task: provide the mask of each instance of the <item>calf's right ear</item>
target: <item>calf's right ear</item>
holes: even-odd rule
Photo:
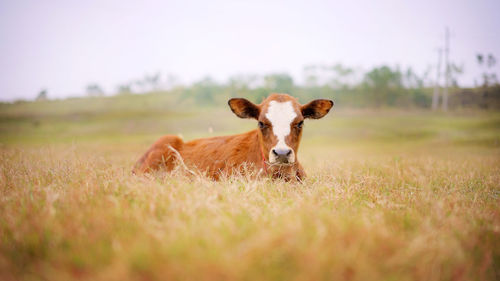
[[[258,106],[247,100],[243,98],[233,98],[228,101],[228,104],[233,112],[234,113],[239,117],[242,118],[252,118],[257,119],[259,118],[260,110],[259,106]]]

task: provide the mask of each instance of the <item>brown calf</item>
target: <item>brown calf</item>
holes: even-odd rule
[[[187,167],[196,169],[206,173],[210,178],[217,179],[221,176],[244,172],[249,168],[255,170],[257,175],[266,175],[287,180],[294,178],[300,180],[305,177],[305,173],[297,158],[297,154],[300,142],[305,118],[319,119],[326,115],[334,104],[332,100],[318,99],[304,105],[300,105],[297,99],[286,94],[272,94],[261,103],[257,105],[243,98],[234,98],[227,101],[231,109],[239,118],[252,118],[258,120],[258,129],[237,135],[198,139],[184,143],[179,137],[171,135],[164,136],[157,140],[137,162],[134,172],[146,172],[164,167],[169,172],[179,163],[184,163]]]

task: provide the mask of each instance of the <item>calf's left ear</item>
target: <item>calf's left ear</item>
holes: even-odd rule
[[[243,98],[233,98],[228,101],[228,104],[233,112],[234,113],[239,117],[242,118],[253,118],[258,119],[259,117],[260,112],[260,108],[256,105],[249,101]]]
[[[321,118],[325,116],[330,110],[333,107],[334,103],[333,101],[325,99],[318,99],[310,102],[306,104],[301,107],[301,111],[304,118],[320,119]]]

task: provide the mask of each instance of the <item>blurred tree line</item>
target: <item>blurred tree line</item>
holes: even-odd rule
[[[403,70],[398,67],[380,66],[365,72],[339,64],[331,66],[312,65],[304,67],[303,76],[303,81],[299,86],[289,74],[283,73],[278,73],[261,76],[253,75],[240,75],[231,77],[226,83],[219,83],[213,79],[207,77],[189,86],[179,86],[175,87],[182,100],[190,100],[201,105],[222,104],[232,97],[244,97],[259,104],[270,93],[288,93],[298,98],[303,103],[315,98],[327,98],[332,99],[339,105],[350,107],[405,107],[430,108],[432,103],[433,83],[429,77],[430,70],[420,74],[409,68]],[[497,81],[493,83],[489,80],[489,84],[471,89],[460,88],[457,81],[457,77],[462,72],[454,71],[450,88],[450,107],[465,107],[500,108],[500,87]],[[484,95],[485,90],[489,95]]]
[[[303,73],[305,82],[299,85],[288,73],[278,73],[261,76],[253,75],[239,75],[230,77],[226,83],[220,83],[210,77],[206,77],[190,85],[171,85],[170,90],[174,90],[179,93],[182,100],[191,100],[200,105],[212,105],[219,104],[232,97],[244,97],[254,102],[259,103],[271,93],[287,93],[299,98],[300,101],[305,102],[315,98],[330,98],[341,104],[356,107],[411,106],[426,107],[430,105],[430,90],[425,85],[426,74],[419,76],[410,68],[404,71],[386,66],[376,67],[360,76],[358,70],[338,64],[332,66],[316,65],[305,66]],[[121,85],[118,90],[120,94],[128,94],[133,92],[131,84]],[[138,88],[138,93],[142,89]]]
[[[214,105],[224,103],[231,97],[244,97],[254,102],[259,103],[271,93],[288,93],[298,98],[303,103],[315,98],[328,98],[345,107],[405,107],[431,108],[434,83],[429,77],[431,69],[419,74],[411,68],[403,69],[386,65],[375,67],[367,71],[348,67],[341,64],[334,65],[309,65],[304,67],[302,80],[299,85],[288,73],[278,73],[261,76],[255,75],[238,75],[230,77],[225,83],[221,83],[209,77],[204,78],[189,85],[181,85],[175,76],[169,75],[162,81],[160,73],[147,75],[142,79],[120,85],[117,90],[118,94],[126,94],[150,92],[156,92],[177,93],[182,101],[189,101],[201,105]],[[500,87],[496,78],[489,73],[482,74],[483,84],[471,89],[460,88],[456,78],[461,74],[461,70],[452,72],[453,76],[450,91],[450,107],[500,108]],[[96,96],[104,94],[102,90],[97,84],[93,83],[86,88],[88,96]],[[495,58],[491,57],[487,60],[490,67],[486,67],[486,72],[490,71]],[[479,65],[485,64],[484,56],[478,57]]]

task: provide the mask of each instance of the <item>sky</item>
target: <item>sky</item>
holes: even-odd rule
[[[451,29],[450,60],[464,67],[464,73],[457,78],[460,85],[472,86],[481,73],[476,62],[476,53],[493,53],[499,60],[493,71],[500,77],[500,0],[441,0],[399,1],[385,0],[320,1],[316,0],[298,1],[222,1],[218,0],[204,1],[123,1],[90,0],[86,1],[0,0],[0,100],[34,99],[41,89],[47,89],[50,98],[84,95],[87,84],[97,83],[108,93],[116,92],[117,85],[158,72],[177,76],[182,83],[191,83],[209,75],[221,83],[234,75],[256,74],[261,75],[284,72],[290,73],[300,84],[304,65],[340,63],[365,70],[385,64],[393,66],[412,67],[420,74],[437,62],[438,48],[444,44],[444,32],[446,25]]]

